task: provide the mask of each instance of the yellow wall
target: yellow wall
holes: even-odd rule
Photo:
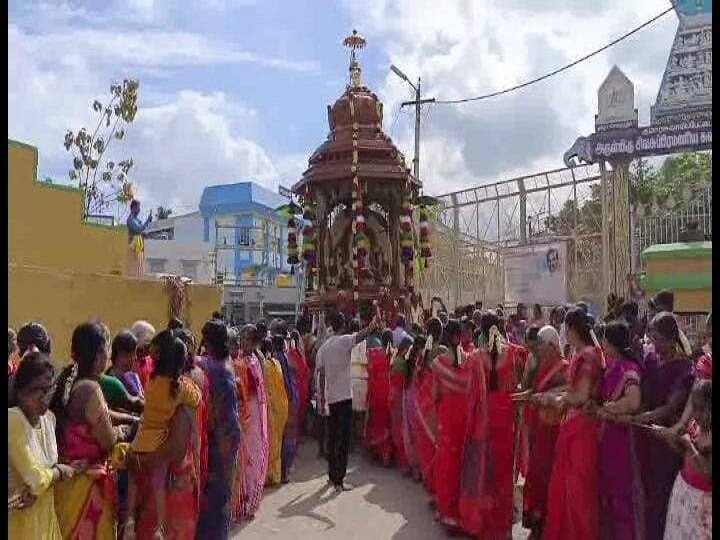
[[[13,141],[8,141],[8,234],[9,262],[77,271],[126,275],[127,253],[127,229],[123,227],[112,227],[82,223],[82,198],[79,190],[36,181],[37,161],[37,150],[33,147]]]
[[[87,320],[100,320],[106,323],[113,334],[129,326],[138,319],[147,320],[158,328],[164,327],[169,319],[168,297],[160,281],[124,278],[127,252],[127,229],[82,224],[80,191],[69,188],[54,187],[36,181],[37,153],[35,148],[8,140],[9,276],[8,316],[10,325],[16,329],[32,319],[45,325],[53,341],[53,358],[59,365],[68,362],[71,334],[76,325]],[[201,326],[221,304],[221,290],[213,286],[192,285],[189,292],[190,313],[185,316],[195,334],[199,335]]]
[[[68,361],[71,335],[76,325],[86,320],[100,320],[107,324],[113,335],[119,331],[130,327],[136,320],[145,319],[158,328],[164,328],[169,320],[168,299],[161,282],[157,281],[126,279],[118,276],[95,274],[80,274],[52,269],[9,264],[9,323],[15,329],[32,320],[42,323],[50,332],[53,343],[53,358],[61,365]],[[191,309],[188,323],[197,337],[203,324],[220,305],[219,290],[211,286],[192,285],[190,293]]]

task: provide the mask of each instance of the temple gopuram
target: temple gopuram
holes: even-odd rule
[[[377,311],[394,311],[392,304],[413,291],[416,261],[421,255],[426,262],[430,255],[427,210],[418,206],[421,184],[410,172],[403,155],[383,131],[383,106],[376,94],[363,84],[357,53],[367,42],[354,30],[342,43],[351,50],[349,82],[344,93],[327,109],[329,130],[328,138],[312,153],[302,177],[291,189],[303,203],[303,221],[296,234],[302,234],[302,257],[305,268],[305,308],[311,313],[335,307],[355,316],[360,308],[376,305]],[[297,257],[291,263],[300,263]]]

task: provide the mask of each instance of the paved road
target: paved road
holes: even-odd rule
[[[232,538],[247,540],[273,539],[278,540],[436,540],[446,538],[443,529],[433,521],[424,492],[420,485],[400,475],[397,470],[375,466],[356,453],[351,456],[347,481],[356,487],[353,491],[337,494],[327,484],[326,463],[316,458],[316,446],[311,440],[305,440],[300,449],[291,483],[267,492],[255,520],[234,528]],[[513,540],[525,540],[526,532],[518,528],[513,535]]]

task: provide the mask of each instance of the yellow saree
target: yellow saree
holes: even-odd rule
[[[289,413],[289,403],[285,388],[282,370],[281,366],[277,360],[268,357],[264,365],[264,375],[267,398],[268,421],[269,427],[269,463],[267,485],[278,485],[281,481],[281,455],[283,436]]]

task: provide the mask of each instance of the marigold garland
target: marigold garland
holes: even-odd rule
[[[424,205],[419,207],[419,225],[420,247],[420,255],[424,260],[424,267],[429,268],[429,260],[432,256],[431,250],[429,216],[428,209]]]

